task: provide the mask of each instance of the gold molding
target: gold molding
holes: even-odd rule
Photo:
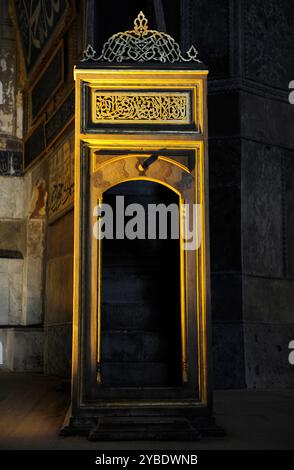
[[[150,152],[152,152],[151,148],[149,153],[141,153],[139,154],[133,153],[122,155],[115,155],[115,151],[113,155],[106,154],[106,155],[99,153],[99,156],[95,154],[95,150],[94,152],[92,148],[91,165],[91,173],[95,172],[102,169],[106,165],[112,164],[120,160],[128,158],[140,158],[145,159],[150,157]],[[186,165],[184,165],[173,158],[169,156],[163,155],[159,152],[158,161],[164,161],[177,166],[187,173],[190,173],[190,171]],[[196,158],[199,148],[195,153],[195,158]]]
[[[177,165],[179,170],[193,177],[194,184],[190,193],[177,192],[184,202],[193,201],[202,205],[202,216],[204,223],[207,216],[205,211],[206,203],[204,191],[204,162],[207,158],[206,152],[207,148],[206,104],[204,100],[207,72],[191,70],[139,69],[124,70],[117,69],[75,69],[74,75],[76,83],[75,143],[75,208],[74,257],[74,299],[73,356],[72,365],[73,381],[72,398],[77,409],[84,407],[87,400],[85,395],[84,370],[81,359],[85,352],[84,329],[81,316],[80,281],[80,274],[83,264],[83,254],[80,249],[84,242],[83,227],[84,221],[80,219],[80,210],[85,211],[81,197],[84,190],[82,176],[85,169],[81,169],[81,148],[87,149],[89,155],[83,153],[83,159],[87,159],[91,179],[97,172],[101,174],[108,165],[122,159],[146,157],[149,152],[158,152],[159,156],[157,164]],[[146,92],[153,92],[155,88],[194,88],[199,86],[199,120],[201,132],[191,131],[166,132],[148,131],[135,133],[118,130],[114,132],[103,131],[99,133],[85,133],[81,131],[83,124],[82,95],[85,86],[95,90],[112,90],[116,92],[120,89],[135,88],[139,87]],[[189,384],[191,376],[196,377],[197,388],[189,400],[198,406],[207,407],[207,383],[208,365],[206,357],[207,353],[207,332],[206,317],[207,313],[206,294],[207,261],[206,252],[206,228],[203,222],[201,237],[201,247],[192,255],[181,250],[181,273],[182,365],[183,383]],[[89,331],[96,346],[95,350],[90,349],[89,357],[92,362],[90,370],[94,371],[94,365],[100,362],[99,325],[99,294],[101,287],[98,274],[101,255],[99,244],[94,242],[91,260],[96,259],[98,264],[92,263],[91,287],[93,296],[91,315],[95,331]],[[172,159],[172,150],[195,151],[194,169],[190,170]],[[198,365],[193,363],[188,348],[193,347],[190,336],[197,332],[195,339]],[[102,200],[103,192],[95,189],[92,184],[90,205]],[[134,173],[132,177],[128,174],[125,181],[151,178],[148,174],[141,178]],[[96,372],[97,388],[100,382],[99,367]],[[99,156],[104,157],[107,153],[108,160],[101,158],[101,164],[97,163]],[[160,175],[156,182],[167,184]],[[122,150],[126,153],[120,156],[117,151]],[[159,402],[167,404],[167,398]],[[128,400],[128,406],[132,406],[132,400]],[[188,272],[188,264],[193,274]],[[100,155],[93,155],[98,150]],[[191,331],[194,324],[195,332]],[[160,154],[164,148],[164,155]]]
[[[48,42],[43,49],[40,55],[33,66],[30,71],[27,71],[22,44],[20,31],[18,25],[16,11],[15,7],[14,0],[10,0],[11,9],[11,13],[15,22],[14,24],[16,29],[20,47],[23,65],[24,66],[23,73],[24,73],[23,80],[23,84],[25,88],[29,83],[33,83],[36,79],[41,66],[45,61],[45,60],[60,41],[63,34],[67,31],[74,20],[76,16],[76,9],[75,0],[67,0],[67,9],[64,14],[59,20],[57,24],[54,32],[52,36]]]
[[[84,86],[89,87],[91,95],[91,109],[89,112],[93,123],[102,125],[108,122],[105,121],[97,121],[95,118],[95,97],[97,93],[105,95],[110,93],[114,96],[121,96],[125,93],[129,95],[134,94],[142,95],[147,93],[151,95],[159,93],[166,94],[171,93],[176,95],[185,93],[189,94],[189,102],[191,102],[190,119],[185,122],[183,121],[174,122],[171,120],[157,121],[146,121],[145,124],[185,125],[190,124],[194,124],[196,132],[200,134],[204,132],[203,107],[203,78],[207,76],[201,72],[201,75],[197,72],[185,74],[184,71],[180,71],[176,78],[170,76],[169,71],[162,70],[151,73],[151,70],[135,70],[131,73],[126,70],[102,70],[96,78],[87,70],[86,75],[83,81]],[[143,120],[137,121],[126,120],[126,124],[144,124]],[[116,125],[125,123],[121,120],[114,120],[107,123]],[[76,77],[77,73],[75,68],[74,75]]]

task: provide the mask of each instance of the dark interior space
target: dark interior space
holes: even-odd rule
[[[102,243],[102,338],[101,342],[102,354],[102,382],[104,386],[141,387],[164,387],[181,385],[180,290],[180,259],[179,240],[170,238],[171,222],[168,218],[168,238],[164,240],[156,239],[104,239]],[[112,188],[104,194],[103,202],[112,206],[115,221],[116,215],[116,196],[124,196],[125,207],[129,204],[138,203],[146,209],[148,204],[178,204],[179,198],[174,192],[162,185],[151,182],[131,181]],[[133,217],[125,217],[125,223]],[[146,220],[147,222],[147,210],[145,210]]]

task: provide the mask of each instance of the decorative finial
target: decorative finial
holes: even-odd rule
[[[155,61],[165,63],[187,62],[192,61],[200,63],[197,57],[199,53],[193,45],[187,52],[185,57],[182,53],[179,44],[169,35],[163,32],[148,29],[148,21],[143,12],[141,10],[134,22],[134,29],[129,31],[121,32],[112,35],[103,46],[101,55],[98,57],[96,52],[90,44],[84,52],[82,62],[90,60],[95,61],[118,62],[148,62]]]
[[[148,30],[148,21],[143,12],[141,10],[137,17],[134,21],[134,31],[141,35]]]

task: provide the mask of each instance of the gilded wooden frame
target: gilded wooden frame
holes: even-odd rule
[[[183,223],[182,204],[192,198],[193,194],[185,194],[189,191],[181,190],[166,179],[158,177],[146,176],[142,176],[137,168],[137,162],[141,160],[142,162],[151,154],[130,154],[111,158],[97,165],[94,151],[92,149],[91,156],[91,176],[95,178],[96,172],[101,172],[106,165],[111,166],[111,171],[115,172],[114,168],[116,164],[127,158],[134,160],[133,174],[126,177],[117,178],[111,183],[107,183],[107,187],[99,188],[95,188],[91,194],[91,208],[90,212],[93,214],[94,207],[98,204],[102,204],[104,192],[113,187],[126,181],[149,181],[164,185],[177,194],[179,198],[180,215],[179,219],[180,225],[180,277],[181,323],[182,355],[182,379],[183,383],[187,383],[187,366],[186,309],[187,285],[185,273],[187,261],[186,256],[187,254],[183,247],[184,242],[183,237],[183,232],[184,228]],[[91,261],[93,259],[91,279],[93,280],[92,291],[92,298],[96,298],[92,305],[92,312],[91,317],[94,328],[97,332],[97,340],[96,356],[94,355],[94,364],[98,363],[97,382],[100,382],[101,335],[100,327],[101,321],[101,294],[102,284],[101,275],[102,243],[100,239],[98,241],[91,244],[92,250]],[[174,165],[179,168],[181,175],[185,172],[190,175],[189,169],[170,158],[163,156],[159,156],[157,165],[163,166]],[[198,159],[198,152],[200,155],[201,151],[198,147],[195,151],[195,160]],[[156,151],[156,147],[149,150]],[[90,187],[94,187],[93,182]],[[160,167],[158,171],[160,173]],[[97,291],[97,300],[96,296]]]
[[[102,405],[99,401],[88,400],[86,396],[85,381],[86,373],[83,358],[85,343],[85,265],[84,252],[86,244],[86,238],[89,234],[85,228],[85,215],[88,209],[85,199],[87,180],[86,173],[92,175],[94,171],[94,151],[115,155],[117,148],[126,152],[117,159],[135,157],[142,158],[151,153],[158,152],[159,159],[171,165],[177,165],[193,177],[194,202],[202,205],[201,220],[201,245],[192,257],[181,251],[181,285],[183,369],[183,382],[187,381],[186,356],[190,354],[186,349],[187,334],[190,344],[196,343],[197,353],[197,390],[186,399],[160,397],[151,403],[150,399],[128,400],[128,406],[146,406],[185,407],[190,406],[208,408],[211,402],[211,396],[209,384],[210,359],[207,344],[210,338],[209,327],[209,290],[208,221],[208,197],[206,183],[208,175],[207,160],[207,130],[206,103],[203,98],[206,94],[206,71],[189,69],[171,70],[134,69],[130,70],[112,69],[96,69],[75,69],[76,95],[76,104],[75,123],[76,127],[75,156],[75,214],[74,253],[74,296],[72,382],[72,400],[73,412],[87,413],[95,409],[103,409],[107,401],[109,406],[118,406],[118,401],[114,402],[104,398]],[[83,86],[112,88],[139,87],[149,90],[156,86],[161,88],[164,82],[166,87],[188,87],[199,86],[199,123],[200,133],[188,131],[152,132],[128,132],[89,133],[86,128],[82,108],[85,104],[83,93]],[[97,327],[92,329],[90,341],[96,344],[95,336],[100,337],[99,324],[99,297],[101,289],[98,272],[101,261],[101,250],[98,243],[93,243],[92,259],[96,259],[98,263],[91,265],[91,291],[94,297],[91,307],[91,316]],[[184,168],[171,158],[174,149],[195,152],[195,164],[193,169]],[[194,307],[186,307],[188,294],[195,290],[197,295],[194,313],[190,310],[189,315],[190,327],[187,323],[186,310]],[[98,190],[90,194],[90,207],[100,201],[104,191]],[[95,350],[91,349],[93,357],[92,365],[100,359],[99,338]],[[190,285],[188,265],[195,270],[195,282]],[[148,179],[148,176],[137,176],[132,179]],[[160,153],[162,149],[170,152],[168,156]],[[111,161],[104,161],[103,165],[111,164]],[[194,321],[197,328],[191,330]],[[164,184],[160,177],[157,182]],[[179,190],[179,197],[184,197]]]

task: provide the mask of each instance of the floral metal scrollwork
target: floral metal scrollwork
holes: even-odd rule
[[[93,47],[89,44],[84,52],[84,56],[82,61],[86,61],[90,60],[95,61],[118,62],[128,61],[143,62],[155,61],[164,63],[187,62],[193,61],[200,63],[201,61],[197,58],[198,52],[193,45],[184,56],[182,53],[179,44],[169,35],[163,32],[148,29],[148,21],[142,10],[134,22],[134,29],[129,31],[121,32],[117,33],[110,37],[103,47],[101,55],[97,56],[97,54]]]

